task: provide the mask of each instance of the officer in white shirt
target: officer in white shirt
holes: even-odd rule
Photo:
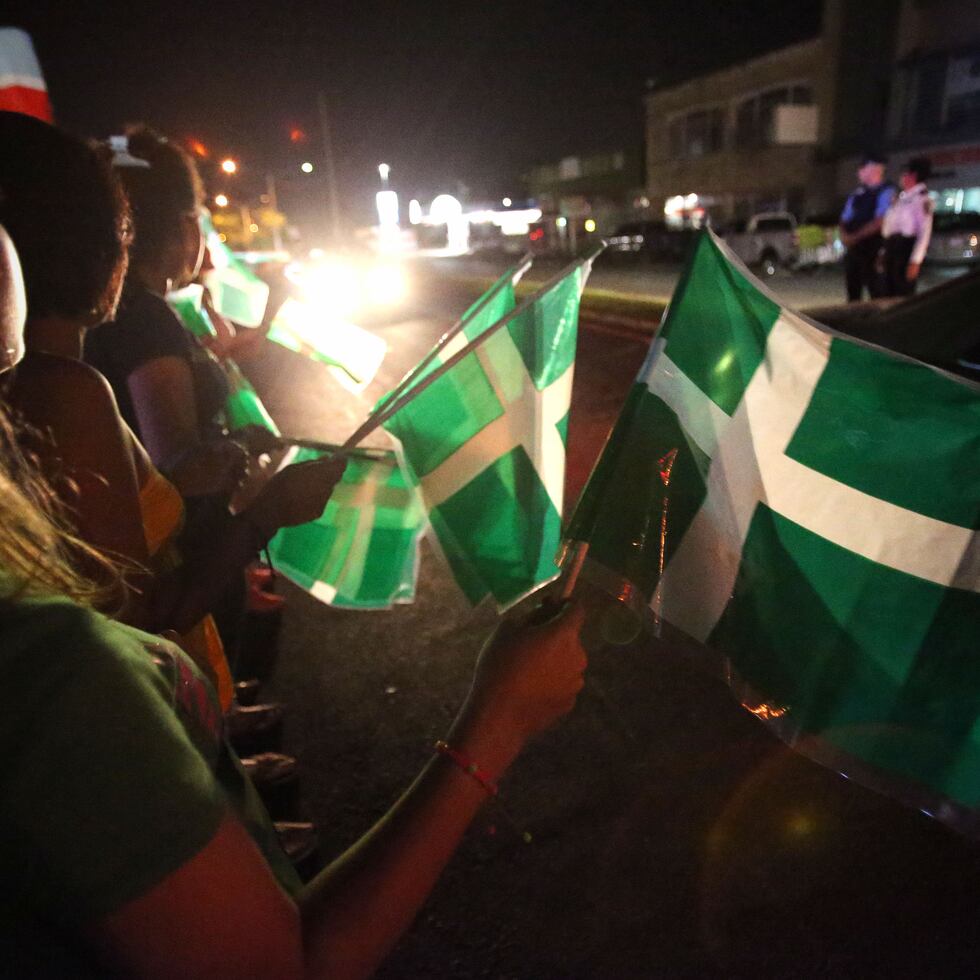
[[[932,231],[933,207],[926,184],[931,172],[930,161],[922,156],[909,161],[900,178],[901,191],[884,216],[882,230],[884,240],[882,252],[886,296],[907,296],[914,292],[924,256],[928,247]]]

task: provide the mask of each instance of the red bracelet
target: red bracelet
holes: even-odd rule
[[[450,759],[453,763],[479,783],[489,796],[496,797],[498,793],[498,786],[477,764],[462,753],[454,749],[446,741],[440,740],[434,744],[434,751],[438,754]]]

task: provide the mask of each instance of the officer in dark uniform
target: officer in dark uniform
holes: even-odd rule
[[[881,228],[883,219],[895,195],[893,184],[884,181],[885,159],[881,154],[868,153],[863,158],[857,173],[860,181],[858,188],[848,197],[840,217],[840,237],[847,250],[844,260],[845,275],[848,301],[860,301],[865,287],[872,299],[883,294],[882,278],[876,267],[878,254],[882,244]]]

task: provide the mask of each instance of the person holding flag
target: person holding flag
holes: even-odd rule
[[[414,783],[375,826],[305,887],[281,856],[266,814],[221,733],[220,712],[213,689],[178,645],[107,620],[90,607],[106,594],[68,562],[78,545],[38,502],[51,497],[37,474],[21,464],[6,413],[0,408],[0,659],[9,707],[0,717],[0,736],[15,760],[0,783],[0,870],[6,899],[0,907],[0,938],[7,973],[23,975],[228,978],[365,978],[372,974],[413,919],[477,813],[497,792],[497,781],[531,738],[569,712],[582,685],[585,656],[577,637],[582,610],[559,608],[560,615],[503,624],[481,654],[467,701]],[[17,365],[25,308],[15,255],[0,226],[0,333],[8,353],[0,371]],[[88,554],[105,572],[112,573],[104,559]]]

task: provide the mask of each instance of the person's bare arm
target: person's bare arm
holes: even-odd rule
[[[191,368],[183,358],[172,354],[147,361],[129,374],[127,383],[138,422],[141,439],[150,457],[159,469],[167,471],[170,465],[199,442],[198,415]]]
[[[186,980],[261,977],[292,978],[313,977],[349,980],[370,976],[418,911],[472,819],[488,797],[478,782],[445,758],[434,758],[393,808],[369,833],[308,885],[297,908],[282,894],[249,837],[233,818],[226,819],[211,842],[200,853],[146,894],[103,921],[93,933],[97,944],[134,976],[151,978],[179,976]],[[582,684],[585,656],[577,638],[583,614],[573,609],[555,624],[498,634],[481,657],[473,689],[448,738],[451,744],[480,763],[494,778],[500,775],[531,737],[569,711]]]

